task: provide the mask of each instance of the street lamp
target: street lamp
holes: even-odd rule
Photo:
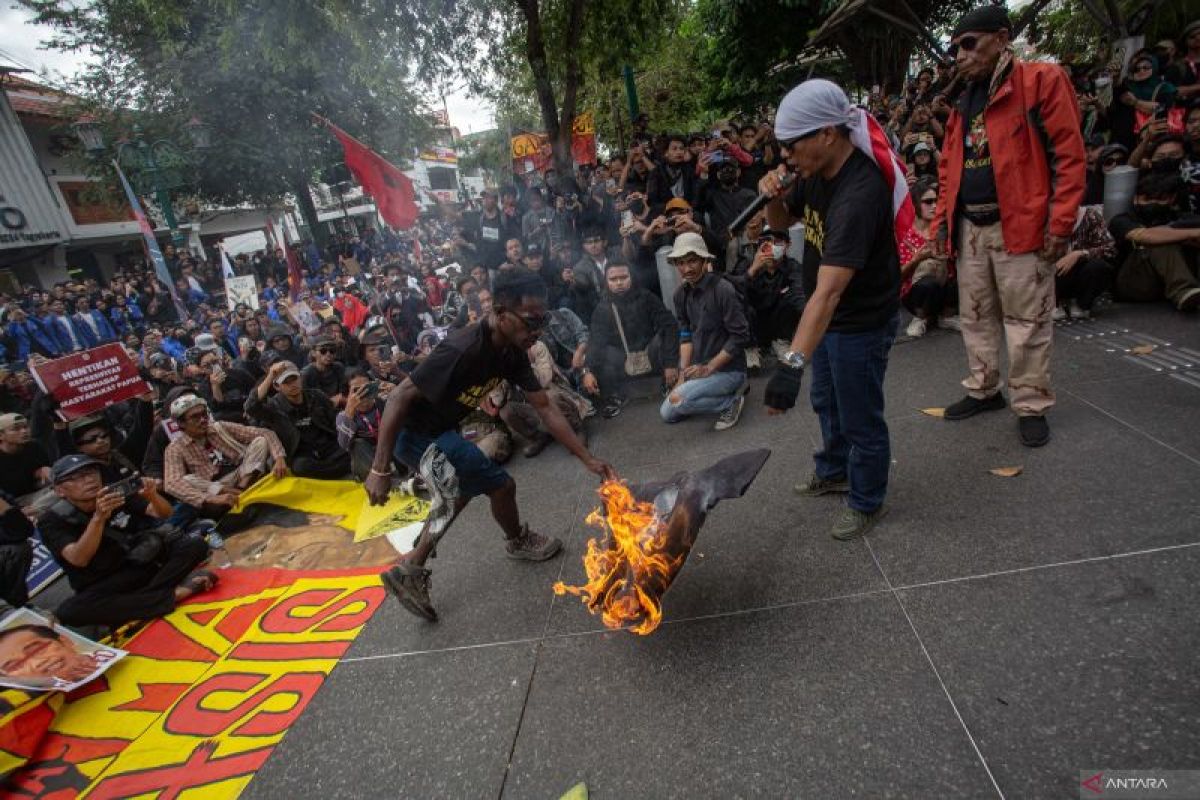
[[[114,144],[116,160],[130,180],[139,195],[154,194],[159,205],[176,247],[184,246],[185,239],[176,222],[170,193],[191,183],[189,173],[211,148],[211,127],[194,117],[184,127],[190,141],[190,148],[187,152],[168,139],[148,141],[141,126],[135,123],[132,127],[133,140],[123,138]],[[89,157],[97,160],[105,155],[106,149],[100,124],[91,115],[83,115],[72,126]]]

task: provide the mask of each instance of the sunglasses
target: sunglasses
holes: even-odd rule
[[[819,128],[796,137],[786,140],[780,142],[781,147],[789,149],[799,142],[811,138],[819,133],[821,129]]]
[[[93,444],[103,439],[107,440],[110,438],[108,432],[98,432],[94,434],[83,438],[78,441],[78,445],[88,445]]]
[[[543,329],[546,325],[549,318],[549,314],[543,313],[534,315],[517,314],[525,326],[532,332],[537,332]]]
[[[952,58],[956,57],[960,49],[967,52],[972,52],[977,46],[982,37],[978,36],[965,36],[956,43],[952,43],[948,49],[948,55]]]
[[[926,205],[936,205],[937,201],[936,197],[932,198],[921,198],[921,204]]]

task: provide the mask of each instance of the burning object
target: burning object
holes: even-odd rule
[[[723,499],[740,497],[745,493],[770,455],[770,449],[759,449],[730,456],[696,473],[680,472],[668,480],[627,486],[623,481],[605,481],[598,490],[604,504],[586,517],[587,524],[600,528],[605,534],[588,542],[584,565],[588,581],[583,586],[570,586],[558,581],[553,588],[556,594],[579,596],[592,613],[600,613],[603,623],[610,628],[627,628],[642,636],[653,632],[662,621],[662,598],[684,564],[710,509]]]

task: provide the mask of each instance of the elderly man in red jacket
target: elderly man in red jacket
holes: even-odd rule
[[[946,420],[958,420],[1006,406],[999,384],[1001,342],[1007,344],[1011,404],[1018,417],[1021,443],[1031,447],[1043,446],[1051,437],[1045,415],[1055,402],[1050,379],[1055,263],[1065,252],[1085,190],[1085,153],[1076,98],[1067,73],[1057,65],[1016,61],[1010,42],[1012,26],[1004,7],[989,6],[966,13],[952,33],[950,48],[966,87],[948,121],[939,172],[941,190],[934,222],[938,247],[957,256],[961,325],[971,375],[963,382],[969,395],[946,409]]]

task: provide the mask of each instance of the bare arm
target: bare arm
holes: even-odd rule
[[[857,270],[851,268],[822,264],[818,271],[816,288],[807,302],[796,332],[791,343],[791,350],[802,354],[809,360],[826,331],[842,295]]]
[[[551,402],[548,394],[545,390],[533,392],[525,391],[528,400],[551,435],[583,463],[586,468],[607,480],[617,478],[616,474],[611,466],[593,456],[579,439],[555,403]]]

